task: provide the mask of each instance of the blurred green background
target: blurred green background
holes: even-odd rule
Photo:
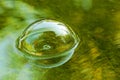
[[[0,80],[120,80],[120,0],[0,0]],[[17,38],[28,25],[35,21],[41,19],[53,19],[64,22],[66,24],[67,24],[72,27],[72,28],[80,38],[81,42],[79,46],[76,50],[73,56],[68,62],[61,66],[55,68],[49,69],[43,69],[29,64],[29,61],[25,58],[19,55],[19,53],[16,49],[15,46],[15,42]]]

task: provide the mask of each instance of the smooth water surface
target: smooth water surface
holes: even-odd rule
[[[120,80],[120,0],[0,0],[0,80]],[[39,20],[43,20],[44,19],[49,19],[61,22],[66,25],[66,24],[70,26],[76,35],[77,34],[81,41],[77,48],[75,49],[74,53],[69,61],[62,65],[54,68],[45,69],[39,67],[39,66],[32,64],[33,63],[40,64],[39,61],[34,60],[32,61],[24,56],[22,52],[16,49],[16,40],[23,33],[27,26],[28,26],[32,23]],[[37,56],[39,56],[44,53],[44,56],[48,55],[47,50],[49,50],[49,54],[54,55],[54,54],[59,55],[56,53],[52,53],[53,48],[54,50],[58,52],[62,52],[67,49],[74,43],[70,42],[69,43],[69,39],[71,42],[71,36],[60,37],[56,36],[59,35],[54,31],[46,31],[40,35],[34,35],[35,33],[30,34],[25,40],[28,43],[25,45],[30,45],[29,47],[27,46],[25,50],[37,51],[38,52]],[[57,37],[60,42],[60,44],[57,42],[55,43],[52,41],[57,39],[54,39],[48,38],[47,35]],[[54,58],[56,59],[49,62],[57,62],[62,58]],[[64,44],[66,39],[70,45],[68,45]],[[48,39],[48,42],[42,40],[41,39],[42,36],[42,39]],[[64,49],[59,50],[59,48],[61,48],[64,47]],[[42,35],[45,35],[46,37],[43,38]],[[34,52],[29,55],[34,55]],[[62,34],[66,34],[66,30],[65,33]],[[40,45],[37,43],[41,43]],[[58,45],[60,46],[56,46],[56,44]],[[50,46],[53,45],[54,44],[54,46]],[[50,41],[49,45],[48,44]]]

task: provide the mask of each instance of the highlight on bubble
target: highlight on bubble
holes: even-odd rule
[[[33,23],[25,29],[22,33],[18,38],[16,42],[16,46],[17,48],[22,54],[23,55],[30,60],[33,65],[43,68],[51,68],[59,66],[63,64],[69,60],[72,56],[80,41],[80,40],[77,34],[67,25],[61,22],[55,21],[56,20],[51,20],[45,19],[47,20],[43,20],[37,21]]]

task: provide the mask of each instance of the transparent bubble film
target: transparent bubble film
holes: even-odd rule
[[[69,60],[73,54],[75,49],[78,45],[79,41],[80,41],[78,37],[69,26],[57,21],[53,20],[40,20],[35,22],[25,29],[23,33],[19,36],[16,42],[17,45],[16,45],[19,50],[21,51],[24,56],[31,60],[34,65],[44,68],[50,68],[59,66],[63,64]]]

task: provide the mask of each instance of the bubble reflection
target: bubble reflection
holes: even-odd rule
[[[50,68],[59,66],[63,64],[69,60],[73,54],[76,47],[78,46],[79,40],[78,36],[76,35],[70,27],[60,22],[52,20],[43,20],[35,22],[32,24],[27,28],[24,31],[17,40],[17,48],[21,51],[23,55],[31,60],[34,65],[44,68]]]

